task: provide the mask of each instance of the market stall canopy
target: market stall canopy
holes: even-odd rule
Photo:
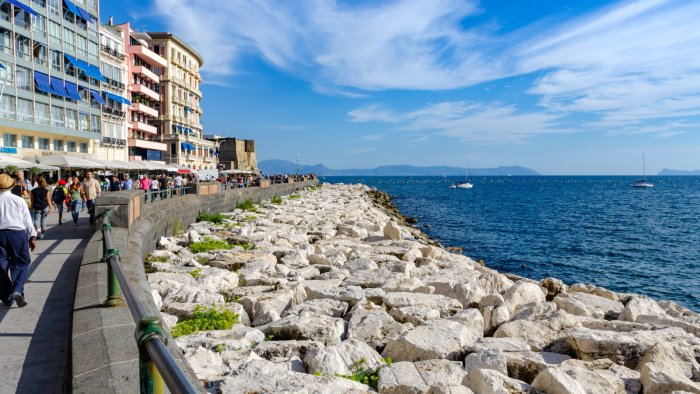
[[[227,170],[221,171],[221,174],[227,175],[232,174],[258,174],[258,171],[251,170],[247,170],[231,169],[232,170]]]
[[[58,167],[53,166],[34,163],[10,156],[0,155],[0,168],[5,168],[8,166],[14,166],[21,169],[27,169],[35,167],[48,171],[54,170],[58,170]]]
[[[158,170],[167,171],[169,166],[168,165],[152,161],[144,160],[145,161],[140,161],[145,164],[149,170]]]
[[[61,168],[80,168],[87,169],[104,168],[104,165],[91,160],[83,159],[78,157],[58,154],[54,155],[47,156],[41,159],[40,164],[45,165],[53,166]]]
[[[89,159],[92,161],[102,165],[102,167],[106,168],[107,169],[127,169],[130,167],[125,163],[127,162],[112,161],[108,161],[96,159]]]
[[[172,165],[171,163],[169,170],[173,172],[176,172],[182,174],[198,174],[198,171],[195,170],[181,165]]]

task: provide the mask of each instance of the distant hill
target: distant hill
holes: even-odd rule
[[[658,175],[663,176],[700,176],[700,170],[678,170],[666,169],[662,169],[658,174]]]
[[[443,174],[449,176],[463,176],[465,172],[464,168],[443,166],[421,167],[406,165],[389,165],[381,166],[371,169],[331,169],[321,164],[313,165],[302,165],[299,170],[300,173],[315,173],[322,176],[442,176]],[[474,176],[523,176],[542,175],[537,172],[528,168],[517,166],[503,166],[495,168],[472,168],[470,173]],[[295,173],[297,169],[296,163],[283,160],[264,160],[257,163],[263,174]]]

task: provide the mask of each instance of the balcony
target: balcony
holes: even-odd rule
[[[130,84],[131,92],[136,93],[140,93],[157,101],[161,100],[159,94],[154,91],[146,86],[141,84]]]
[[[157,75],[147,68],[143,66],[132,66],[131,71],[135,74],[139,74],[144,76],[149,79],[153,82],[156,83],[160,83],[160,79]]]
[[[122,118],[126,115],[126,112],[115,108],[113,108],[106,106],[102,106],[102,112],[105,114],[117,117]]]
[[[125,55],[116,51],[116,50],[104,45],[101,45],[101,50],[106,53],[123,61],[125,59]]]
[[[158,111],[144,104],[140,103],[132,103],[130,108],[133,112],[134,111],[146,114],[153,117],[158,117]]]
[[[121,146],[126,146],[126,140],[122,139],[118,139],[109,137],[102,137],[102,143],[105,144]]]
[[[147,48],[141,45],[130,45],[126,48],[128,53],[137,55],[143,60],[153,67],[167,67],[167,62],[164,58]]]
[[[129,147],[136,147],[145,149],[149,149],[161,151],[167,151],[167,145],[162,143],[152,141],[148,141],[140,139],[130,138],[128,142]]]
[[[138,121],[132,121],[131,124],[133,129],[153,134],[157,134],[157,128],[154,126]]]

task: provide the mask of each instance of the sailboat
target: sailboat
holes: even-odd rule
[[[473,188],[473,184],[471,179],[469,165],[468,167],[468,163],[465,159],[465,181],[463,182],[456,182],[451,185],[450,186],[451,189],[460,188],[469,189]]]
[[[644,153],[643,154],[643,178],[640,180],[636,180],[633,185],[633,188],[650,188],[654,187],[654,184],[646,180],[645,158]]]

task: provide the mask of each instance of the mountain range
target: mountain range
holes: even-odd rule
[[[371,169],[331,169],[322,164],[316,164],[314,165],[302,165],[298,168],[299,173],[314,173],[320,176],[440,176],[444,175],[449,176],[463,176],[466,169],[459,167],[438,166],[424,167],[405,165],[389,165],[381,166]],[[519,166],[502,166],[495,168],[472,168],[470,171],[473,176],[507,176],[540,175],[539,173],[531,169]],[[297,164],[290,161],[289,160],[263,160],[257,163],[263,174],[270,174],[297,173]]]
[[[667,169],[663,169],[657,174],[660,176],[700,176],[700,170],[677,170]]]

